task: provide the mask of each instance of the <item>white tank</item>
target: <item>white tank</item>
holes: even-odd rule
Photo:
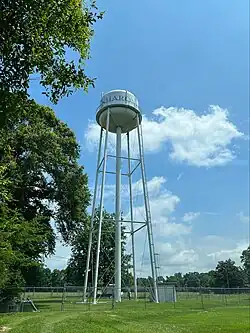
[[[139,118],[139,123],[141,123],[142,118],[141,113],[139,107],[138,99],[131,92],[124,90],[112,90],[112,91],[105,93],[102,97],[100,105],[97,110],[96,119],[100,126],[106,129],[106,125],[107,113],[108,109],[110,110],[109,131],[116,134],[116,128],[121,126],[121,132],[126,133],[132,130],[137,127],[137,114]]]

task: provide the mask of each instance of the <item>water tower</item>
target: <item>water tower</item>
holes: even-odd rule
[[[99,207],[100,207],[97,237],[97,245],[94,278],[93,303],[96,304],[97,294],[99,258],[101,242],[103,215],[103,207],[105,187],[105,177],[107,173],[112,173],[107,170],[107,159],[110,157],[115,158],[116,163],[115,172],[112,172],[116,177],[115,192],[115,270],[114,274],[115,278],[114,295],[116,303],[121,301],[121,224],[128,222],[131,226],[132,251],[134,286],[134,291],[135,299],[137,295],[136,269],[135,252],[135,233],[145,227],[147,231],[152,280],[153,280],[153,300],[158,303],[157,276],[157,269],[156,264],[149,201],[145,171],[142,129],[141,125],[142,117],[139,107],[138,100],[131,92],[124,90],[112,90],[102,96],[100,105],[97,110],[96,118],[97,122],[100,126],[100,136],[97,161],[96,176],[93,198],[91,222],[86,266],[84,284],[84,293],[83,297],[86,302],[88,278],[92,246],[94,218],[97,201],[97,190],[99,182],[99,175],[101,175],[100,198]],[[143,190],[143,196],[145,211],[145,221],[134,221],[133,210],[132,175],[136,168],[140,168]],[[121,216],[121,162],[123,159],[127,161],[128,172],[124,175],[128,177],[130,219],[125,221]],[[138,158],[132,158],[130,150],[130,132],[135,129],[137,132],[139,154]],[[109,133],[116,133],[116,155],[108,155],[108,142]],[[127,138],[127,156],[121,156],[121,138],[122,134],[126,134]],[[132,169],[131,164],[132,160],[137,162],[136,167]],[[134,227],[140,223],[140,227],[136,228]],[[102,146],[104,140],[104,148]],[[103,141],[104,132],[105,136]]]

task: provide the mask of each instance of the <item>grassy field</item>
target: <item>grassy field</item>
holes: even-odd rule
[[[42,297],[36,300],[36,304],[40,311],[39,313],[26,312],[22,313],[5,315],[0,316],[0,332],[19,333],[64,333],[68,332],[77,333],[113,333],[117,332],[144,333],[148,332],[165,333],[250,333],[250,317],[249,298],[242,296],[241,300],[234,296],[225,300],[218,296],[201,300],[196,295],[191,299],[184,298],[179,299],[175,306],[171,303],[157,304],[143,302],[125,301],[112,309],[111,302],[104,303],[97,305],[91,305],[75,304],[73,297],[66,298],[64,311],[59,311],[60,307],[60,297],[51,299]]]

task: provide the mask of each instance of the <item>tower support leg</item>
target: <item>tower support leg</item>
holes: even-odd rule
[[[158,303],[158,298],[157,277],[157,273],[155,255],[154,242],[153,238],[152,225],[150,209],[148,193],[146,178],[145,170],[144,157],[143,141],[141,123],[140,125],[138,114],[137,116],[137,128],[138,142],[139,148],[140,162],[142,178],[144,201],[146,217],[146,225],[148,238],[149,248],[150,261],[153,286],[154,298],[155,302]]]
[[[128,160],[128,175],[129,187],[130,209],[131,229],[132,251],[133,271],[134,293],[134,299],[137,300],[137,286],[136,267],[135,248],[135,242],[134,225],[133,220],[134,222],[133,211],[133,201],[132,184],[131,165],[130,146],[130,140],[129,131],[127,134],[127,140]]]
[[[102,229],[103,209],[104,194],[105,178],[106,174],[107,156],[108,136],[109,131],[107,130],[109,129],[110,111],[108,110],[107,114],[106,127],[106,131],[104,147],[103,167],[102,172],[101,192],[100,197],[100,205],[99,210],[100,208],[99,217],[98,233],[97,240],[96,263],[95,267],[94,284],[94,288],[93,303],[96,304],[97,293],[98,281],[99,260],[100,253],[101,235]]]
[[[116,189],[115,212],[115,221],[116,225],[115,238],[115,301],[120,303],[121,299],[121,221],[121,166],[121,128],[117,126],[116,139]]]
[[[103,128],[101,128],[99,143],[96,172],[95,183],[93,198],[92,205],[92,211],[90,224],[89,237],[88,249],[87,256],[85,273],[84,282],[83,301],[86,302],[87,300],[87,293],[88,277],[90,261],[91,251],[92,247],[93,231],[95,212],[96,205],[97,191],[98,185],[99,171],[98,169],[99,167],[101,156],[102,139],[103,135]],[[92,275],[93,277],[93,273],[92,271]]]

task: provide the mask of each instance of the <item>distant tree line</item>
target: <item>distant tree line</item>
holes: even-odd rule
[[[239,288],[250,287],[250,246],[245,250],[243,251],[241,257],[242,267],[236,265],[234,261],[230,259],[223,261],[219,261],[215,269],[208,272],[190,272],[183,274],[179,272],[169,276],[158,276],[158,284],[173,284],[177,287],[193,287],[197,288],[201,287],[212,288]],[[83,285],[83,272],[85,268],[85,261],[78,257],[79,254],[74,253],[67,267],[62,270],[55,269],[51,271],[50,269],[42,265],[36,267],[32,267],[27,273],[26,278],[26,286],[33,287],[62,287],[66,285],[72,285],[79,286]],[[129,259],[128,257],[123,268],[123,275],[124,283],[131,287],[133,283],[132,275],[129,272]],[[139,287],[149,286],[153,279],[150,277],[138,278],[137,281]],[[86,246],[87,242],[79,242],[77,246],[80,253],[80,248]],[[104,282],[105,283],[114,282],[109,274]],[[106,262],[105,267],[100,266],[100,276],[108,266]],[[91,283],[91,273],[89,282]]]
[[[158,276],[158,283],[163,284],[173,284],[177,287],[192,287],[199,288],[197,287],[218,288],[237,288],[250,287],[250,245],[247,249],[242,252],[241,259],[242,266],[237,266],[234,261],[230,259],[223,261],[219,261],[215,269],[208,272],[190,272],[183,274],[179,272],[169,276]],[[149,283],[151,278],[150,277],[146,278],[139,278],[139,285],[145,285]]]

